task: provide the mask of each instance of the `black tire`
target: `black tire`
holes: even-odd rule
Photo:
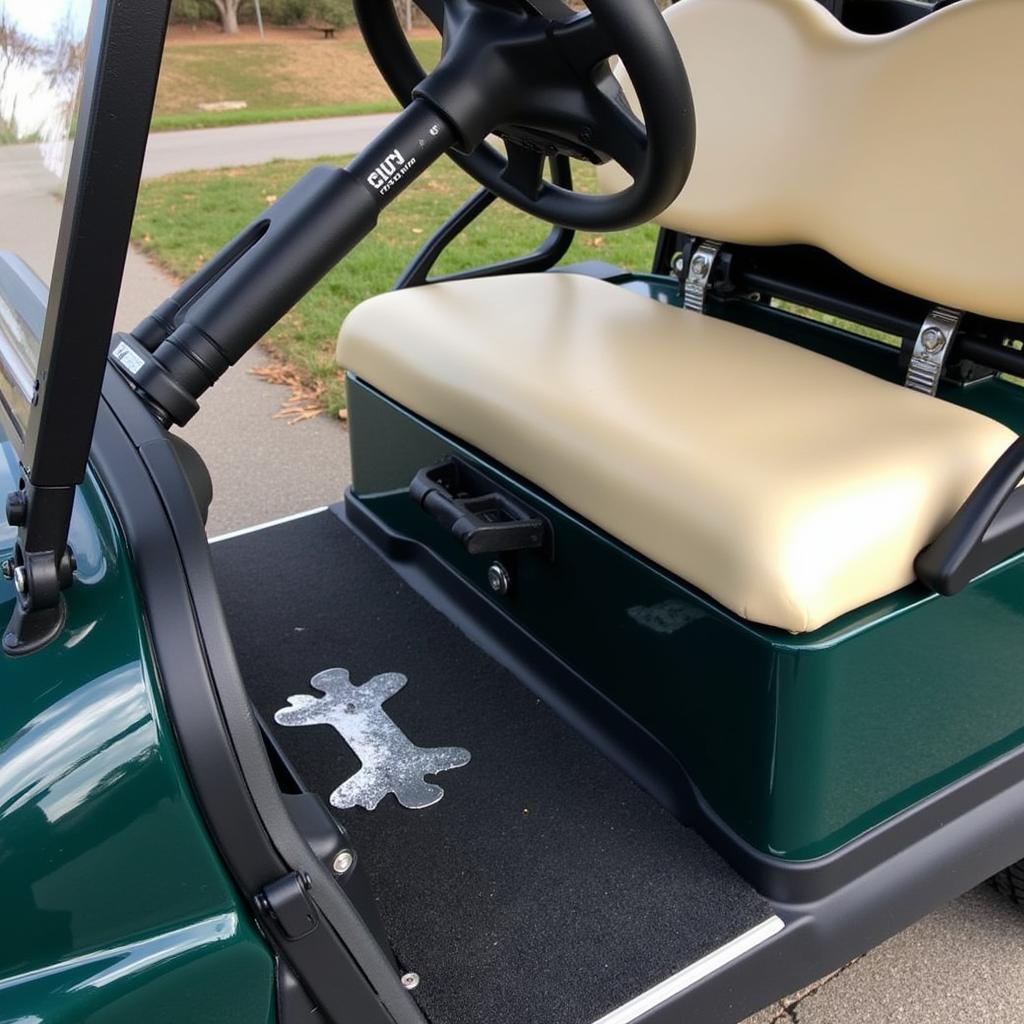
[[[1004,870],[991,878],[991,883],[998,892],[1010,899],[1019,906],[1024,907],[1024,859]]]

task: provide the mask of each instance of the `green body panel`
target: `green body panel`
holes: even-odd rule
[[[68,593],[68,626],[56,643],[28,657],[3,659],[0,671],[0,896],[6,926],[0,930],[0,1022],[150,1024],[191,1021],[258,1024],[275,1018],[274,962],[223,868],[194,804],[157,688],[129,557],[99,489],[91,479],[79,490],[70,539],[78,564],[76,583]],[[16,487],[17,461],[5,442],[0,461],[0,494]],[[0,616],[8,618],[14,598],[10,583],[0,580]],[[9,555],[15,531],[1,528],[0,557]]]
[[[355,494],[394,530],[428,545],[478,589],[649,730],[673,752],[712,809],[735,831],[764,853],[792,860],[812,859],[830,853],[886,819],[1024,742],[1024,696],[1020,668],[1024,647],[1024,555],[987,573],[956,598],[940,598],[915,585],[859,609],[810,634],[798,636],[743,621],[457,440],[447,436],[350,377],[349,396]],[[481,469],[549,517],[555,534],[553,561],[531,552],[516,557],[516,584],[510,596],[496,599],[485,584],[489,558],[471,556],[407,496],[406,489],[415,472],[454,453]],[[1006,382],[995,380],[951,390],[951,398],[1024,429],[1023,391]],[[852,354],[891,374],[895,351],[882,344],[852,345],[848,335],[787,316],[791,334],[823,351],[840,344],[848,362]],[[652,283],[636,279],[629,286],[647,290]]]

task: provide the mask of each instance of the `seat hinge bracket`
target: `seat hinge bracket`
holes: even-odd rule
[[[940,306],[932,310],[921,325],[909,363],[904,383],[907,388],[929,395],[935,395],[942,377],[961,323],[963,312]]]
[[[703,313],[706,309],[707,296],[711,286],[711,276],[722,248],[722,243],[711,240],[705,240],[693,250],[688,266],[685,265],[685,257],[679,256],[679,265],[674,268],[679,278],[682,289],[685,309]]]

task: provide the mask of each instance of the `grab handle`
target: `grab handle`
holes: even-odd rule
[[[933,543],[917,556],[914,566],[917,579],[930,589],[945,596],[956,594],[977,576],[1024,549],[1024,488],[1017,488],[1024,475],[1024,437],[1017,439],[996,462]]]

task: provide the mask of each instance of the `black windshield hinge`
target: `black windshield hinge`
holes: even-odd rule
[[[7,496],[6,513],[8,523],[18,529],[13,555],[0,566],[3,576],[14,583],[16,600],[13,613],[2,637],[3,651],[10,655],[30,654],[47,644],[62,632],[66,618],[66,606],[63,592],[72,584],[76,567],[73,553],[67,541],[76,488],[72,486],[36,486],[23,479],[20,488]]]
[[[317,928],[319,921],[317,911],[309,895],[310,882],[307,876],[292,872],[265,886],[256,897],[256,904],[261,913],[272,921],[285,939],[292,941],[305,937]]]

